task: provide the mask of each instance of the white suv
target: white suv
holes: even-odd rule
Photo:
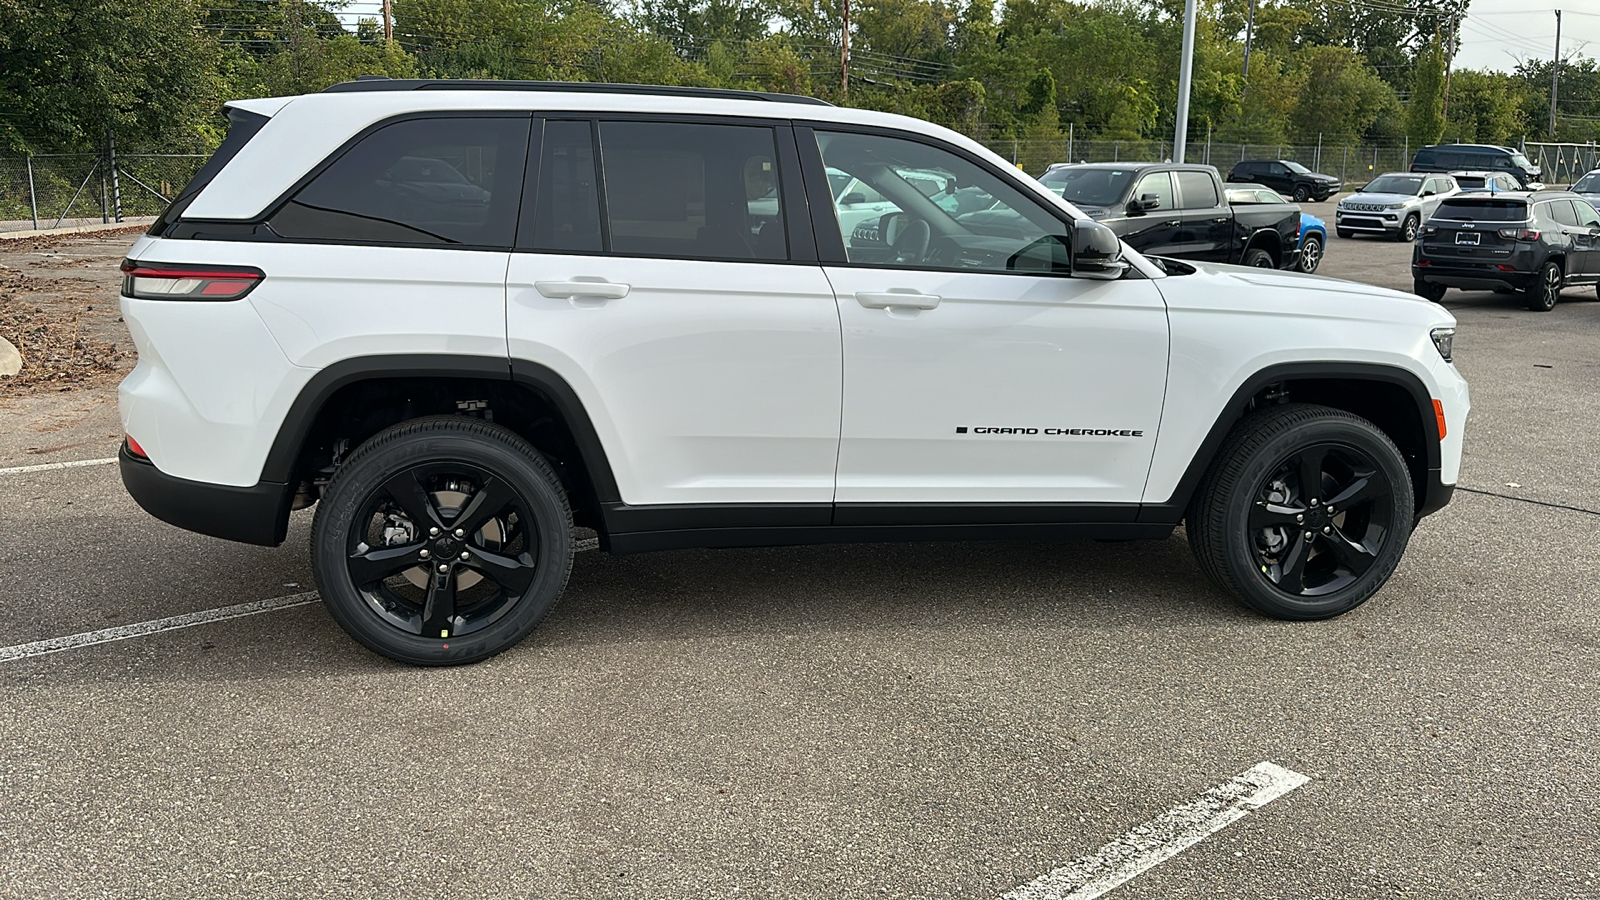
[[[1453,317],[1411,294],[1267,270],[1149,259],[968,138],[918,120],[771,94],[628,86],[362,80],[308,96],[234,102],[225,144],[127,257],[122,305],[141,359],[121,388],[123,482],[154,516],[204,534],[272,546],[284,541],[290,510],[318,503],[310,548],[319,589],[333,616],[367,647],[404,662],[441,665],[479,660],[517,643],[548,612],[568,581],[574,524],[593,528],[607,552],[855,541],[1168,537],[1180,522],[1207,577],[1263,613],[1294,620],[1333,617],[1367,600],[1395,570],[1416,520],[1446,504],[1457,478],[1469,392],[1450,360]],[[828,171],[848,173],[886,200],[881,239],[852,246],[837,211]],[[900,175],[927,172],[993,199],[977,212],[953,212]]]

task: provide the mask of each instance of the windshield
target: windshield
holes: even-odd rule
[[[1282,162],[1290,171],[1299,174],[1310,174],[1310,170],[1296,162],[1286,160]]]
[[[1521,222],[1528,218],[1527,206],[1524,202],[1515,200],[1468,199],[1450,199],[1442,202],[1434,218],[1461,221]]]
[[[1600,193],[1600,171],[1596,171],[1588,174],[1573,185],[1571,189],[1576,192],[1596,193]]]
[[[1058,193],[1067,201],[1076,204],[1105,207],[1116,205],[1121,199],[1137,171],[1131,169],[1097,167],[1060,169],[1045,173],[1040,179],[1041,183]]]
[[[1531,169],[1535,168],[1531,162],[1521,153],[1513,150],[1510,155],[1513,162],[1517,165],[1526,169]]]
[[[1423,179],[1415,176],[1395,176],[1385,175],[1375,179],[1363,188],[1364,193],[1386,193],[1416,195],[1420,189]]]

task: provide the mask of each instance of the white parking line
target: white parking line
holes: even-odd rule
[[[1188,802],[1132,829],[1091,855],[1078,859],[1003,895],[1001,900],[1089,900],[1097,898],[1208,837],[1263,806],[1309,782],[1308,777],[1265,760]]]
[[[76,649],[247,616],[314,603],[320,599],[316,591],[302,593],[158,619],[0,648],[0,663]],[[595,537],[574,541],[574,553],[598,550],[598,541]]]
[[[0,475],[18,474],[32,472],[62,469],[105,465],[117,462],[117,457],[52,463],[38,464],[5,468],[0,468]]]

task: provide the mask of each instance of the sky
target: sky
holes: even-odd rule
[[[1471,0],[1467,18],[1463,23],[1460,49],[1455,58],[1456,68],[1510,71],[1523,59],[1549,60],[1554,50],[1556,22],[1553,10],[1562,8],[1561,51],[1564,60],[1570,60],[1575,52],[1592,59],[1600,59],[1600,0]]]

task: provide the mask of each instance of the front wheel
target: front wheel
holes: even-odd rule
[[[1298,265],[1299,270],[1304,273],[1314,273],[1320,264],[1323,254],[1323,248],[1322,239],[1312,232],[1302,242]]]
[[[521,438],[504,427],[464,417],[432,417],[397,425],[364,442],[338,470],[324,492],[310,535],[315,582],[331,615],[356,641],[389,658],[416,665],[456,665],[479,661],[515,645],[537,625],[563,592],[572,564],[571,515],[566,495],[548,463]]]
[[[1417,237],[1419,226],[1419,221],[1418,217],[1413,215],[1405,218],[1399,230],[1397,231],[1395,239],[1397,242],[1408,243],[1414,241]]]
[[[1550,260],[1541,268],[1535,281],[1526,289],[1524,301],[1526,308],[1533,311],[1547,312],[1553,309],[1558,302],[1563,282],[1563,274],[1560,264]]]
[[[1295,187],[1293,194],[1293,199],[1299,203],[1304,203],[1310,200],[1311,193],[1308,187],[1303,185]]]
[[[1332,618],[1357,607],[1379,590],[1396,568],[1408,541],[1414,516],[1413,489],[1404,458],[1390,439],[1372,423],[1345,411],[1308,404],[1290,404],[1263,409],[1242,420],[1228,437],[1191,503],[1186,518],[1189,543],[1199,565],[1212,582],[1261,613],[1280,619],[1309,620]]]

